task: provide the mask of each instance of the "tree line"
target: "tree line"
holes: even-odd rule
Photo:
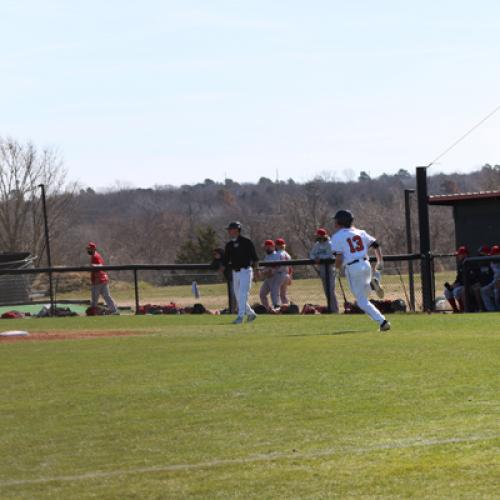
[[[373,233],[382,243],[386,254],[406,253],[406,239],[404,213],[404,189],[415,188],[415,175],[404,168],[392,175],[385,174],[372,178],[362,169],[357,179],[346,181],[337,180],[332,171],[302,184],[292,180],[276,181],[263,177],[253,184],[227,179],[222,183],[207,179],[197,184],[180,186],[158,185],[147,189],[117,188],[98,193],[90,187],[82,188],[68,181],[67,174],[57,153],[8,138],[0,140],[0,252],[29,252],[37,256],[38,264],[45,259],[42,212],[38,185],[46,184],[53,264],[57,265],[84,264],[89,260],[83,249],[89,240],[97,242],[109,263],[164,263],[193,261],[206,262],[210,260],[212,247],[223,246],[226,239],[225,227],[230,220],[241,220],[246,234],[259,244],[265,239],[281,237],[287,241],[289,251],[294,258],[306,257],[313,242],[315,229],[321,227],[332,229],[331,215],[339,208],[348,208],[355,214],[355,223]],[[500,189],[500,165],[487,165],[469,174],[445,174],[429,172],[429,194],[441,194]],[[432,249],[437,252],[453,251],[454,239],[451,208],[443,207],[430,207]],[[418,248],[416,200],[412,199],[414,247]]]

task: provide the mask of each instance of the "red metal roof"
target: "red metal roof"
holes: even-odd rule
[[[485,199],[491,199],[500,198],[500,191],[481,191],[479,192],[475,192],[463,193],[444,195],[433,195],[429,196],[428,200],[429,204],[434,205],[454,205],[460,202],[465,201],[471,201]]]

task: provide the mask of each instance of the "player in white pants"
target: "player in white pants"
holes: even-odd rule
[[[372,272],[368,257],[368,249],[373,247],[377,260],[376,269],[380,271],[383,267],[382,252],[376,239],[364,231],[352,226],[353,218],[351,212],[344,210],[339,210],[334,217],[337,232],[331,238],[332,251],[336,256],[336,266],[339,270],[344,265],[349,285],[359,307],[372,319],[378,323],[381,331],[388,331],[391,325],[380,312],[368,299],[368,295],[371,289],[370,284],[372,277]]]
[[[259,293],[261,304],[270,312],[275,312],[281,306],[280,295],[280,290],[284,277],[283,273],[279,272],[281,266],[277,267],[266,267],[260,271],[261,276],[264,275],[265,279],[261,286]],[[270,239],[264,241],[264,246],[266,254],[263,260],[265,262],[273,262],[281,260],[281,255],[275,251],[275,242]],[[268,295],[271,295],[271,305],[269,304]]]
[[[233,281],[235,293],[238,304],[238,316],[234,323],[238,324],[242,322],[246,313],[249,322],[257,318],[254,311],[251,307],[248,301],[248,297],[253,280],[254,274],[252,267],[240,269],[239,271],[233,270]]]
[[[234,291],[238,304],[238,315],[233,323],[238,324],[242,324],[245,314],[249,322],[255,320],[257,316],[247,301],[254,275],[254,268],[258,263],[258,257],[254,246],[251,240],[241,235],[241,223],[237,221],[230,223],[226,228],[228,232],[230,239],[225,248],[223,263],[223,269],[229,266],[233,271],[233,279]]]
[[[278,272],[281,276],[280,295],[281,305],[289,305],[290,301],[288,297],[287,291],[292,282],[292,278],[293,270],[292,266],[281,266],[278,268]],[[291,260],[291,256],[286,250],[286,243],[283,238],[279,238],[275,240],[276,253],[280,254],[281,260]]]

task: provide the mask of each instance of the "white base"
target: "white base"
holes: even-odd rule
[[[6,337],[25,336],[29,336],[29,333],[25,331],[3,331],[5,332],[0,332],[0,337]]]

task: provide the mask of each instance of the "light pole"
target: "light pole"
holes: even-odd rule
[[[50,246],[50,242],[47,211],[46,200],[45,185],[40,183],[41,193],[44,221],[45,239],[45,243],[47,255],[47,263],[49,268],[52,269],[52,264]],[[52,271],[49,271],[49,284],[50,306],[50,315],[52,316],[54,313],[54,295],[53,288]]]

